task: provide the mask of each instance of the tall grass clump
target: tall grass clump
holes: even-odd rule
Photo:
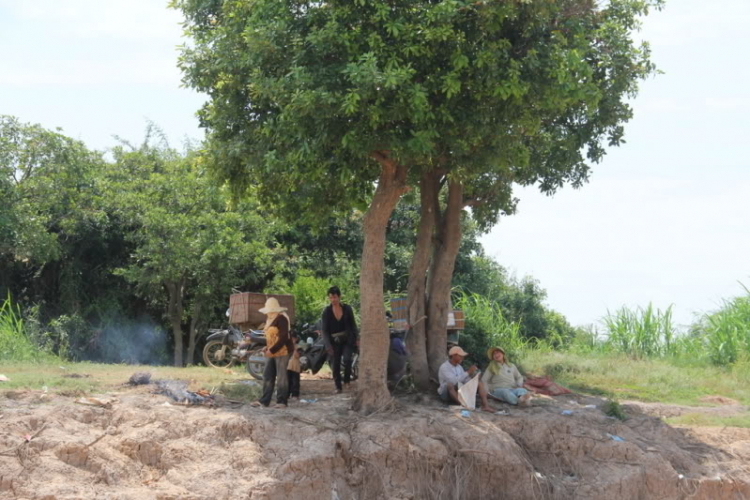
[[[750,290],[743,285],[746,295],[729,300],[725,300],[721,309],[713,313],[706,314],[700,322],[693,326],[693,335],[702,340],[708,358],[713,364],[720,365],[735,364],[740,358],[750,356]]]
[[[614,313],[608,312],[603,321],[606,331],[607,339],[604,345],[606,349],[639,358],[648,357],[661,357],[674,356],[677,352],[676,331],[672,321],[672,305],[663,312],[659,309],[655,309],[650,303],[645,309],[639,307],[635,310],[623,307]]]
[[[19,307],[13,305],[9,295],[3,302],[0,308],[0,360],[7,361],[34,361],[47,356],[25,334],[23,321]]]
[[[500,305],[478,294],[459,291],[454,294],[453,303],[454,308],[463,311],[466,319],[465,329],[461,338],[461,346],[479,360],[474,361],[486,362],[484,356],[487,349],[493,346],[498,346],[503,348],[510,360],[518,362],[526,350],[532,347],[528,339],[524,338],[520,331],[520,323],[507,320],[502,313]]]

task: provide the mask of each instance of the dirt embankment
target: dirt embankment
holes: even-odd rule
[[[569,396],[537,400],[531,409],[509,409],[509,416],[475,412],[463,418],[456,407],[445,407],[430,398],[405,396],[379,413],[363,419],[348,410],[349,396],[316,393],[312,381],[303,383],[304,396],[318,401],[277,410],[222,406],[218,408],[186,407],[169,404],[164,396],[150,394],[147,386],[107,395],[118,398],[107,408],[81,406],[64,397],[15,392],[0,396],[0,498],[47,499],[208,499],[241,498],[264,499],[414,499],[439,498],[588,499],[682,498],[719,500],[750,497],[750,475],[743,465],[750,460],[750,436],[743,447],[732,442],[732,450],[683,430],[673,428],[633,407],[626,423],[606,417],[599,409],[584,406],[599,403],[596,399]]]

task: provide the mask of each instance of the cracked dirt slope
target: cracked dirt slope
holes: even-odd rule
[[[349,396],[325,396],[310,404],[299,403],[286,410],[255,409],[247,406],[210,408],[166,405],[166,397],[151,394],[143,388],[118,393],[110,409],[75,405],[72,398],[50,396],[41,401],[39,392],[6,393],[0,401],[0,498],[60,500],[86,498],[119,499],[340,499],[508,498],[519,499],[737,499],[750,497],[750,476],[744,466],[750,459],[750,443],[729,450],[686,431],[673,428],[631,406],[631,417],[625,423],[605,417],[599,409],[585,408],[584,404],[598,404],[595,399],[566,396],[536,401],[535,406],[525,410],[512,408],[506,416],[476,412],[463,418],[456,408],[447,408],[429,399],[398,398],[393,406],[365,419],[348,411]],[[42,430],[27,443],[22,438]],[[572,415],[560,414],[570,408]]]

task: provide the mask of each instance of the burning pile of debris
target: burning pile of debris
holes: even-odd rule
[[[187,390],[188,382],[177,380],[159,380],[155,382],[157,386],[157,393],[166,395],[178,403],[189,405],[204,405],[213,406],[215,401],[213,395],[208,391],[202,389],[196,392]]]
[[[188,382],[179,380],[156,380],[153,382],[157,385],[156,393],[165,395],[178,403],[188,405],[204,405],[213,406],[215,402],[212,393],[202,388],[195,392],[187,390]],[[145,372],[137,372],[132,375],[128,382],[131,385],[147,385],[151,383],[151,373]]]

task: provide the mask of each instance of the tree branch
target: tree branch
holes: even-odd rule
[[[374,159],[379,162],[384,169],[392,170],[396,170],[397,166],[395,161],[390,158],[390,151],[386,150],[375,150],[369,155]]]
[[[483,199],[476,197],[478,198],[465,198],[463,201],[463,206],[466,207],[475,207],[480,205],[484,203]]]

